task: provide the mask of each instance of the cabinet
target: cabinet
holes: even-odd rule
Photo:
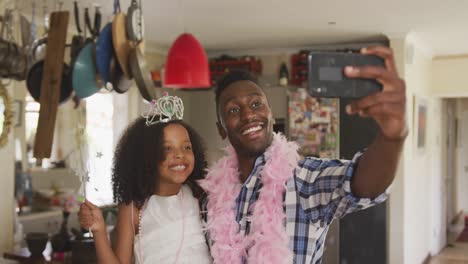
[[[23,230],[24,234],[31,232],[46,232],[50,234],[54,234],[58,232],[60,228],[62,221],[62,211],[57,209],[43,212],[38,212],[21,215],[18,218],[19,222],[23,225]],[[71,213],[68,220],[68,229],[75,228],[79,230],[80,226],[78,221],[78,217],[77,215],[78,209],[74,209]]]
[[[304,85],[307,81],[308,75],[308,52],[304,51],[301,51],[301,52],[297,54],[293,54],[291,57],[291,71],[290,82],[292,85],[296,85],[300,86]]]

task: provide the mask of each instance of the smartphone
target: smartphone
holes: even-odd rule
[[[362,98],[372,93],[381,91],[383,87],[380,83],[373,79],[357,78],[349,78],[344,75],[344,66],[374,66],[385,67],[383,58],[373,55],[366,55],[354,52],[310,52],[308,58],[308,91],[311,96],[316,97],[356,98]]]

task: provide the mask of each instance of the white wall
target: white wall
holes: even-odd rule
[[[468,97],[468,75],[466,74],[468,67],[468,55],[462,55],[464,56],[441,57],[435,58],[433,61],[433,71],[432,82],[430,91],[432,95],[443,97]]]
[[[468,136],[468,98],[462,99],[457,99],[457,106],[458,134],[456,149],[457,160],[456,161],[456,167],[457,197],[457,212],[463,210],[468,215]]]
[[[407,100],[408,121],[410,129],[410,133],[407,139],[404,150],[404,263],[422,263],[431,250],[435,253],[439,250],[439,246],[444,244],[442,233],[446,232],[442,225],[442,207],[446,205],[442,203],[442,165],[440,159],[442,154],[441,141],[441,100],[430,96],[432,65],[432,60],[429,54],[424,54],[424,46],[409,34],[406,40],[405,49],[412,46],[414,51],[414,55],[411,60],[406,61],[404,76],[407,86]],[[416,145],[417,140],[416,129],[417,119],[415,111],[414,101],[424,100],[428,108],[426,136],[426,145],[424,149],[418,149]]]
[[[213,88],[208,90],[198,91],[178,91],[178,93],[184,101],[185,111],[189,116],[183,119],[192,126],[203,138],[206,146],[206,153],[209,164],[211,164],[225,154],[222,149],[227,144],[227,140],[223,141],[219,135],[216,125],[215,97]]]
[[[404,203],[405,199],[404,180],[404,175],[403,171],[405,160],[401,158],[394,181],[392,185],[391,192],[389,197],[387,222],[388,230],[388,263],[393,264],[399,264],[404,263],[405,250],[404,249],[406,244],[404,239],[404,235],[406,228],[404,221]],[[405,39],[390,39],[390,45],[393,50],[396,64],[399,75],[403,78],[405,70]]]

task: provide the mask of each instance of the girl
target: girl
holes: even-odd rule
[[[118,219],[116,226],[117,234],[115,247],[113,251],[107,238],[105,223],[100,209],[88,201],[82,204],[79,213],[80,224],[93,232],[99,263],[132,263],[132,253],[136,263],[212,263],[202,229],[199,201],[204,198],[204,193],[195,181],[204,178],[207,163],[200,137],[190,126],[179,120],[159,119],[163,121],[152,122],[154,117],[150,120],[141,117],[128,127],[116,148],[112,175],[114,199],[119,205]]]

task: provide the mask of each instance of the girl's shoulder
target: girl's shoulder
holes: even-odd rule
[[[128,204],[124,203],[119,204],[118,209],[119,207],[119,212],[118,217],[119,221],[122,221],[132,225],[135,232],[138,230],[139,222],[139,211],[137,207],[135,206],[133,202],[132,202]]]

